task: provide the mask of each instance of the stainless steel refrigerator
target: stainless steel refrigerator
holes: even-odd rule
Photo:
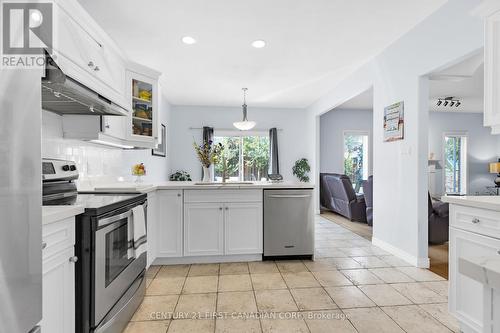
[[[38,332],[39,328],[36,327],[42,318],[42,283],[41,214],[41,93],[40,72],[36,70],[2,69],[0,73],[0,333],[17,333]]]

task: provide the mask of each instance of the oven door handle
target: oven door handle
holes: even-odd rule
[[[103,227],[113,223],[117,221],[122,219],[131,217],[132,213],[132,211],[130,210],[126,212],[118,215],[117,215],[102,219],[98,221],[98,227]]]

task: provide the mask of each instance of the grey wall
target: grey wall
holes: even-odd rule
[[[495,176],[488,173],[488,163],[496,161],[499,156],[500,148],[500,136],[491,135],[489,129],[483,126],[483,114],[466,114],[430,112],[429,119],[429,153],[434,153],[435,159],[443,161],[443,136],[445,132],[466,132],[468,137],[467,141],[468,155],[468,185],[467,194],[473,195],[487,193],[486,186],[494,185],[493,182]],[[443,170],[436,170],[435,183],[436,181],[436,194],[442,194],[444,190]]]
[[[373,116],[373,112],[369,110],[335,109],[320,116],[320,172],[324,172],[343,173],[343,134],[345,130],[364,131],[369,132],[369,174],[372,175],[373,165],[373,142],[372,138]]]
[[[215,130],[228,129],[233,132],[237,132],[233,125],[233,121],[240,121],[242,116],[241,107],[175,106],[171,110],[171,125],[169,135],[170,141],[171,171],[184,170],[190,173],[194,180],[201,180],[201,167],[193,148],[193,139],[201,143],[202,129],[190,130],[191,127],[198,128],[205,126],[212,126]],[[292,109],[258,108],[249,107],[248,119],[258,122],[256,126],[249,134],[258,132],[259,134],[268,135],[269,128],[276,127],[281,129],[278,133],[280,172],[286,181],[298,180],[292,173],[292,168],[296,160],[303,158],[308,158],[309,148],[305,139],[308,134],[305,126],[307,114],[304,109]]]

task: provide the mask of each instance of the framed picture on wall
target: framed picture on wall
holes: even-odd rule
[[[389,106],[384,109],[384,142],[388,142],[400,140],[404,139],[404,101],[396,103]]]
[[[166,126],[163,124],[161,124],[161,134],[160,132],[161,138],[161,142],[156,149],[152,149],[152,154],[153,156],[166,157],[166,148],[167,144],[166,139]]]

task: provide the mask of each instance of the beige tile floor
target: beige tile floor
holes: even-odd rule
[[[316,333],[331,332],[383,333],[388,332],[458,332],[457,322],[447,312],[447,294],[448,282],[430,271],[411,267],[403,261],[374,246],[368,241],[345,228],[321,217],[316,217],[316,261],[292,261],[156,266],[152,266],[147,273],[147,295],[124,333],[218,332],[222,333],[241,332],[255,333],[306,332]]]

